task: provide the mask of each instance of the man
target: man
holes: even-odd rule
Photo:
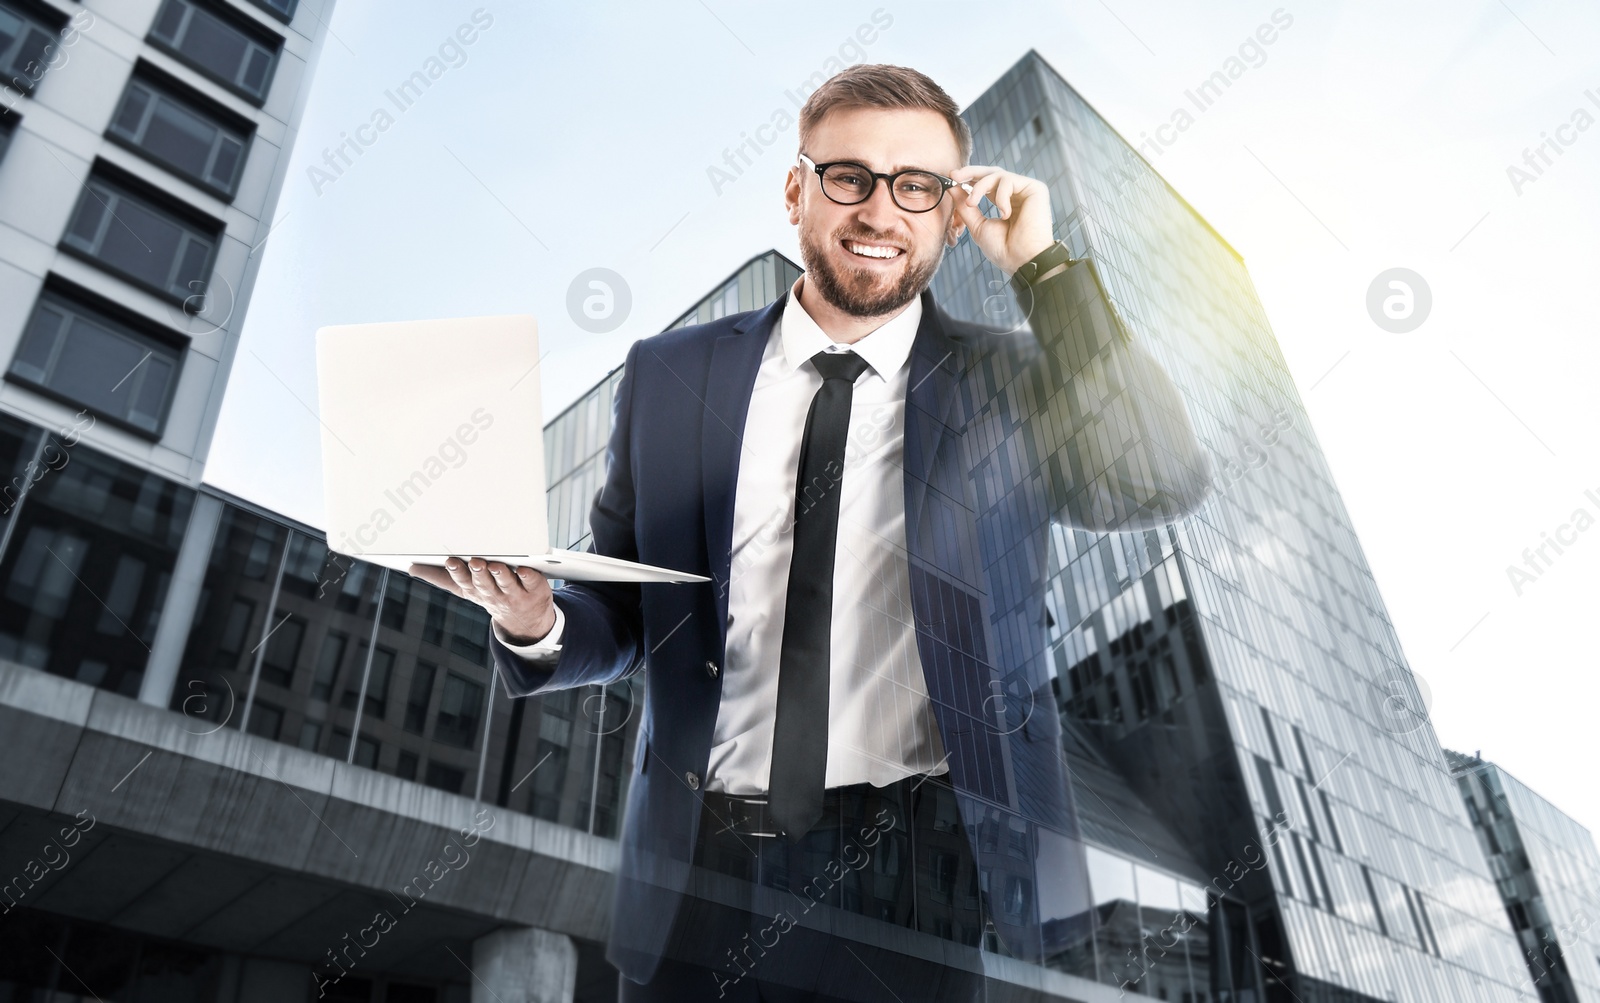
[[[1051,519],[1102,533],[1160,526],[1194,509],[1209,489],[1209,466],[1170,380],[1121,325],[1087,259],[1071,262],[1054,235],[1049,192],[1040,181],[969,162],[972,137],[946,92],[910,68],[858,64],[822,84],[801,110],[798,160],[785,179],[785,203],[808,271],[767,308],[649,337],[631,347],[616,395],[606,481],[590,512],[594,552],[710,576],[709,584],[572,583],[553,591],[539,572],[473,559],[412,572],[479,603],[492,615],[496,667],[514,697],[619,681],[645,668],[648,698],[626,810],[607,958],[621,971],[620,999],[971,999],[982,993],[977,947],[1040,963],[1055,932],[1088,907],[1047,659],[1043,593]],[[1011,282],[1030,327],[997,332],[950,319],[925,292],[945,253],[965,232]]]

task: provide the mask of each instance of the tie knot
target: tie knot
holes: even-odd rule
[[[819,352],[811,357],[812,362],[825,381],[840,379],[853,383],[868,367],[866,360],[853,352],[841,352],[837,353]]]

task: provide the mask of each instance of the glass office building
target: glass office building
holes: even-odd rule
[[[1077,804],[1114,797],[1125,783],[1177,837],[1203,870],[1199,891],[1146,894],[1138,861],[1117,846],[1090,847],[1092,949],[1063,953],[1058,964],[1156,998],[1291,1001],[1507,1001],[1532,994],[1521,958],[1433,729],[1425,718],[1395,711],[1421,704],[1399,643],[1242,259],[1044,59],[1031,52],[963,113],[976,138],[973,160],[1037,177],[1050,186],[1058,236],[1093,262],[1120,316],[1172,375],[1214,463],[1217,490],[1195,515],[1162,531],[1102,536],[1055,527],[1050,610],[1055,680],[1062,716],[1113,768],[1096,776],[1073,769]],[[947,257],[932,287],[941,306],[966,320],[1003,322],[1014,309],[1001,275],[966,238]],[[1173,916],[1203,914],[1190,933],[1186,984],[1170,962]],[[1208,934],[1196,965],[1194,930]]]
[[[1542,1003],[1583,1003],[1600,1000],[1600,930],[1593,929],[1600,920],[1600,855],[1588,830],[1495,764],[1477,757],[1447,750],[1446,754],[1471,819]]]

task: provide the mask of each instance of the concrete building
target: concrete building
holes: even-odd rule
[[[1542,1003],[1589,1003],[1600,998],[1600,892],[1600,855],[1588,830],[1498,766],[1479,757],[1446,750],[1448,760],[1536,988]]]

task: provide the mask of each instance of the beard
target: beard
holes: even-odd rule
[[[868,267],[838,266],[823,239],[815,231],[802,224],[800,231],[801,252],[808,282],[831,305],[849,315],[864,318],[877,317],[897,311],[922,293],[931,282],[942,260],[945,248],[941,241],[936,251],[919,258],[914,247],[903,254],[907,261],[897,279],[889,280]],[[837,248],[843,240],[889,242],[886,238],[866,233],[841,232],[826,237]]]

